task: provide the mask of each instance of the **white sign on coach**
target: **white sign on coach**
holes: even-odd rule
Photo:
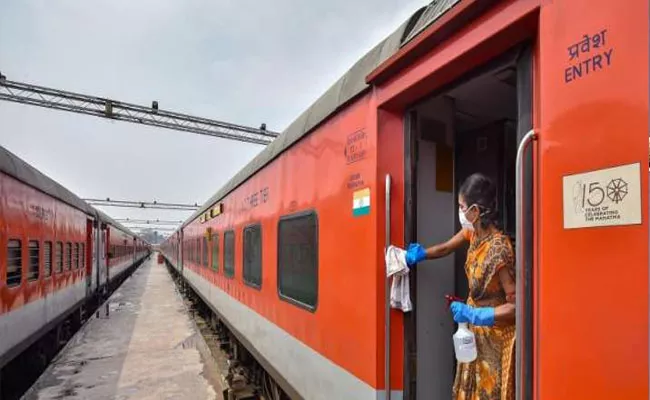
[[[592,227],[642,224],[641,200],[641,186],[640,173],[641,167],[639,163],[615,167],[563,177],[564,229],[570,229]]]

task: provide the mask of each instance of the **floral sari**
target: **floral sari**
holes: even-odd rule
[[[514,398],[515,366],[515,324],[507,326],[492,327],[470,326],[475,335],[478,355],[477,359],[470,363],[458,363],[453,389],[453,398],[457,400],[510,400]],[[506,303],[506,294],[499,277],[499,271],[506,267],[514,280],[515,275],[514,264],[514,255],[509,237],[500,232],[494,232],[479,240],[474,232],[465,231],[465,236],[470,242],[465,269],[469,283],[469,292],[468,305],[478,307],[495,307]]]

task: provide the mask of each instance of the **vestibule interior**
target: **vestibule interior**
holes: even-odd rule
[[[416,168],[413,182],[416,186],[414,220],[415,239],[425,247],[448,240],[459,230],[457,192],[464,179],[476,171],[491,177],[496,183],[501,226],[514,240],[515,226],[515,162],[517,146],[517,121],[518,115],[516,54],[508,54],[469,74],[447,88],[415,106],[409,111],[410,125],[417,140],[410,157],[416,157]],[[417,353],[417,399],[449,399],[456,367],[452,339],[456,326],[447,307],[445,295],[450,294],[466,299],[468,294],[468,284],[464,270],[466,249],[445,258],[421,263],[417,266],[415,289],[415,317]]]

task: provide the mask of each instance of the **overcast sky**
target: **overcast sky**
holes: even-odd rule
[[[100,1],[79,0],[0,0],[0,71],[9,79],[146,105],[158,99],[160,108],[257,127],[264,121],[270,130],[281,131],[315,100],[359,58],[395,29],[428,0],[123,0]],[[192,203],[205,201],[261,150],[260,146],[9,103],[0,102],[0,144],[80,196],[120,199]],[[105,208],[112,217],[185,219],[189,213]]]

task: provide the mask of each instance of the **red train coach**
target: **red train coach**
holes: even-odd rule
[[[356,64],[282,134],[184,224],[162,247],[169,262],[292,398],[329,399],[425,399],[450,397],[454,374],[452,335],[455,327],[443,300],[446,294],[467,295],[463,254],[421,264],[410,274],[414,312],[388,311],[383,252],[387,244],[403,245],[414,240],[429,244],[447,239],[457,231],[457,188],[464,178],[476,171],[489,175],[497,183],[501,224],[517,246],[517,399],[644,399],[648,397],[648,249],[646,147],[648,132],[648,3],[644,1],[512,0],[439,0],[420,10]],[[625,301],[608,293],[634,293],[634,301]]]
[[[114,286],[124,277],[127,270],[136,265],[148,254],[148,246],[132,233],[5,149],[0,146],[0,279],[0,372],[14,358],[49,332],[61,326],[61,322],[73,315],[80,321],[84,309],[96,303],[99,294],[105,295],[110,286]],[[46,360],[58,349],[60,335],[53,335],[52,343],[42,346]],[[108,251],[112,243],[111,238],[120,243],[120,256],[116,257]]]

